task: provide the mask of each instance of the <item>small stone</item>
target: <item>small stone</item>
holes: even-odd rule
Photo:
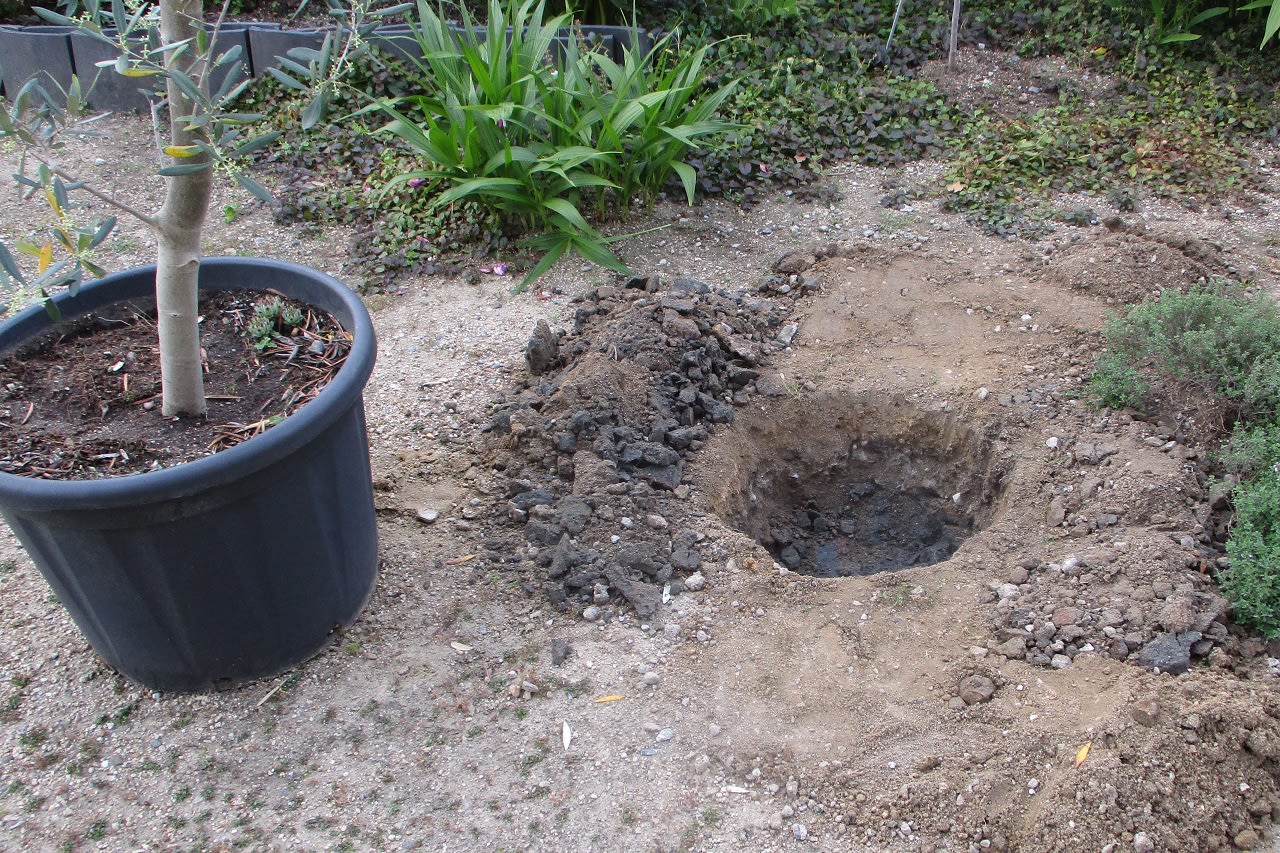
[[[1163,634],[1142,648],[1138,656],[1139,665],[1148,669],[1158,669],[1162,672],[1177,675],[1187,672],[1190,667],[1190,647],[1202,638],[1198,632],[1191,631],[1181,634]]]
[[[671,550],[670,561],[674,569],[683,572],[689,572],[696,571],[701,565],[701,557],[696,549],[686,544],[678,544]]]
[[[1258,833],[1251,828],[1242,831],[1233,838],[1233,843],[1236,848],[1242,850],[1254,850],[1259,844],[1261,839]]]
[[[642,619],[648,619],[656,613],[662,602],[662,595],[660,589],[646,580],[635,580],[623,574],[619,567],[611,566],[605,569],[606,576],[613,588],[634,607],[637,615]]]
[[[1161,706],[1158,698],[1153,696],[1134,702],[1130,709],[1130,717],[1144,727],[1150,727],[1158,721]]]
[[[1134,853],[1154,853],[1156,848],[1153,839],[1144,831],[1140,831],[1134,834],[1133,843]]]
[[[546,320],[539,320],[526,347],[526,363],[531,373],[537,375],[548,371],[559,362],[559,338],[551,329]]]
[[[560,638],[552,638],[550,646],[550,650],[552,665],[557,666],[562,665],[572,653],[572,648],[568,641]]]
[[[1013,569],[1010,573],[1009,578],[1009,582],[1016,585],[1020,585],[1027,582],[1029,578],[1029,572],[1024,568],[1020,566]]]
[[[802,823],[795,823],[792,827],[793,838],[798,841],[806,841],[808,838],[808,831],[806,825]]]
[[[1053,623],[1057,626],[1063,627],[1077,624],[1083,616],[1083,612],[1080,608],[1072,606],[1063,606],[1055,609],[1050,618]]]
[[[777,338],[778,342],[785,346],[790,346],[798,332],[798,324],[791,323],[783,326],[778,333]]]
[[[661,676],[654,671],[647,671],[642,677],[641,682],[647,686],[654,686],[661,682]]]
[[[963,710],[967,707],[963,700],[958,697],[951,697],[948,701],[947,705],[949,709],[957,711]]]
[[[800,274],[817,263],[816,255],[800,250],[787,253],[775,261],[772,266],[773,271],[782,274]]]
[[[699,571],[692,574],[685,578],[684,583],[685,589],[692,592],[696,592],[702,590],[706,584],[706,577]]]
[[[674,738],[674,730],[670,728],[664,728],[659,731],[655,737],[655,741],[658,743],[662,743],[670,741]]]
[[[668,522],[663,516],[656,514],[650,514],[645,517],[645,522],[648,527],[655,530],[666,530],[668,527]]]
[[[966,705],[970,705],[987,702],[992,698],[996,690],[996,686],[992,680],[984,676],[978,675],[971,675],[959,681],[958,696]]]
[[[609,603],[610,595],[607,585],[601,583],[597,583],[593,585],[592,600],[595,605],[603,605]]]
[[[594,605],[592,605],[585,608],[582,612],[582,616],[584,620],[592,622],[599,620],[602,614],[601,608]]]
[[[1065,519],[1066,512],[1064,503],[1060,497],[1055,497],[1050,503],[1049,507],[1046,513],[1046,523],[1051,527],[1057,527],[1061,525]]]
[[[1191,630],[1195,626],[1197,614],[1191,602],[1181,595],[1169,597],[1159,612],[1158,621],[1167,631],[1177,634]]]
[[[1011,660],[1020,660],[1024,658],[1026,651],[1026,645],[1024,640],[1019,637],[1013,637],[997,646],[993,651]]]
[[[1071,666],[1072,660],[1068,655],[1059,653],[1053,655],[1050,662],[1051,667],[1058,669],[1065,669]]]
[[[430,508],[420,508],[417,512],[417,516],[419,520],[426,524],[431,524],[438,520],[439,516],[439,512],[437,510]]]
[[[984,401],[989,398],[991,391],[985,387],[981,387],[977,390],[976,394],[977,400]]]

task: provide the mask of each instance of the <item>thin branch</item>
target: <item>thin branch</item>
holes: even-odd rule
[[[66,180],[78,184],[77,188],[83,190],[92,196],[114,208],[131,216],[153,229],[159,229],[159,222],[156,217],[142,212],[85,182],[79,180],[65,171],[54,162],[37,152],[31,152],[33,156],[47,167],[53,174]]]

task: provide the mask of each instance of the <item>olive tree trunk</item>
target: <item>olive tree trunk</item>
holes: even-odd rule
[[[162,412],[167,416],[201,416],[206,410],[198,319],[198,282],[202,230],[211,197],[213,175],[207,154],[199,153],[193,156],[172,158],[175,166],[203,164],[206,168],[166,177],[166,196],[156,222],[158,244],[156,290],[162,382]],[[203,0],[161,0],[161,34],[164,45],[191,40],[185,51],[168,61],[198,85],[205,87],[204,58],[193,41],[203,22]],[[193,114],[195,106],[172,79],[167,82],[170,146],[188,146],[200,141],[203,130],[189,128],[183,118]]]

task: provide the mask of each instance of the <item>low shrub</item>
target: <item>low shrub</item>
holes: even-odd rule
[[[1222,407],[1224,423],[1249,422],[1274,416],[1280,409],[1280,309],[1267,297],[1250,295],[1237,284],[1219,281],[1189,288],[1186,294],[1171,290],[1133,307],[1125,316],[1108,320],[1103,329],[1109,352],[1093,375],[1098,383],[1111,385],[1119,374],[1134,379],[1132,372],[1179,383],[1208,401],[1215,401]]]
[[[1223,422],[1236,424],[1216,456],[1218,467],[1235,482],[1231,495],[1235,516],[1227,542],[1229,567],[1219,573],[1220,586],[1231,601],[1235,620],[1272,637],[1280,636],[1280,309],[1265,295],[1250,294],[1236,283],[1212,282],[1181,293],[1172,290],[1132,308],[1125,316],[1109,319],[1103,328],[1108,348],[1098,360],[1090,380],[1090,399],[1095,405],[1140,407],[1151,387],[1179,385],[1222,413]]]
[[[1230,567],[1220,574],[1220,582],[1225,593],[1232,603],[1233,615],[1237,622],[1256,629],[1271,638],[1280,637],[1280,471],[1280,446],[1272,444],[1274,462],[1232,489],[1232,500],[1235,511],[1235,519],[1227,545]],[[1280,432],[1273,426],[1273,438],[1280,436]]]

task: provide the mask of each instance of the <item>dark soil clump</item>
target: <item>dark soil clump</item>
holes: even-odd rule
[[[507,503],[500,509],[521,531],[529,557],[541,571],[543,591],[557,604],[602,604],[621,597],[645,619],[655,611],[664,593],[674,593],[701,566],[700,531],[682,528],[683,506],[691,494],[685,467],[717,427],[734,421],[736,407],[761,394],[786,396],[787,391],[768,368],[769,356],[786,346],[795,328],[787,323],[796,300],[820,288],[818,281],[799,270],[773,273],[749,293],[731,293],[691,279],[634,278],[588,292],[576,305],[573,328],[557,335],[543,324],[533,332],[528,354],[531,377],[524,387],[500,398],[490,427],[494,467],[507,473]],[[495,540],[494,560],[522,562],[521,558],[503,558],[511,550]]]
[[[188,462],[234,445],[276,424],[318,392],[345,360],[351,338],[329,317],[295,304],[301,322],[254,339],[248,331],[259,305],[279,298],[246,291],[228,291],[203,299],[201,340],[206,363],[205,390],[209,410],[206,418],[167,418],[160,414],[160,370],[153,305],[131,303],[63,324],[0,361],[0,471],[50,479],[90,479],[144,472]]]
[[[724,521],[762,544],[786,569],[820,577],[866,575],[947,561],[966,538],[986,526],[999,503],[1008,466],[996,458],[990,433],[999,433],[998,424],[981,429],[972,418],[942,411],[927,411],[906,400],[872,394],[849,397],[827,393],[765,418],[753,417],[733,452],[738,460],[713,501]]]

